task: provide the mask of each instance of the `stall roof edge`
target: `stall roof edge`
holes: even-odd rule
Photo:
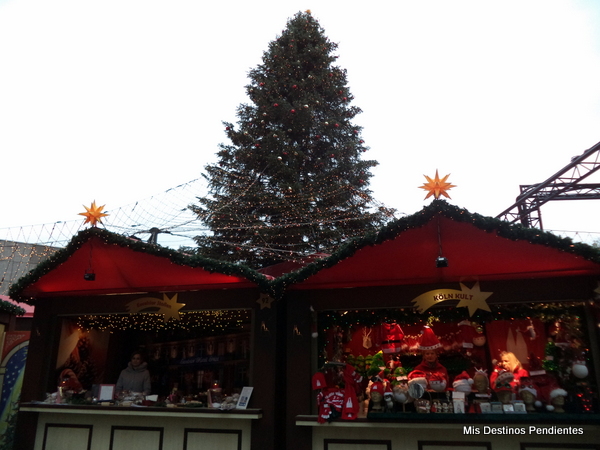
[[[514,224],[495,218],[484,216],[450,204],[444,200],[434,200],[420,211],[393,221],[386,225],[378,232],[355,238],[345,243],[328,257],[314,261],[300,269],[280,276],[273,281],[274,290],[281,292],[287,289],[302,289],[328,287],[348,287],[356,282],[364,284],[364,280],[351,282],[347,281],[333,280],[325,283],[321,280],[316,280],[320,275],[323,279],[326,273],[334,279],[335,275],[331,269],[348,259],[356,258],[358,252],[365,249],[387,243],[414,230],[420,230],[428,226],[435,228],[432,222],[436,217],[447,219],[458,224],[466,224],[464,228],[479,232],[479,236],[498,237],[507,243],[514,242],[524,243],[534,251],[540,252],[542,248],[551,249],[558,255],[566,254],[586,262],[588,272],[592,271],[600,276],[600,249],[583,243],[575,243],[570,239],[537,229],[525,227],[519,224]],[[433,242],[431,246],[440,252],[446,243]],[[574,274],[581,274],[581,267],[568,270]],[[369,285],[378,285],[378,279],[372,279]],[[439,239],[439,225],[436,234],[431,240]],[[439,281],[451,281],[446,277],[440,276]],[[412,255],[404,254],[397,257],[410,258]],[[475,275],[465,273],[460,276]],[[448,264],[454,264],[451,259]],[[406,284],[400,281],[396,284]],[[548,276],[553,276],[547,271]],[[434,258],[430,264],[434,264]],[[389,280],[384,284],[389,284]]]
[[[80,280],[88,269],[93,270],[96,263],[93,258],[100,259],[100,250],[121,249],[119,256],[127,254],[134,254],[139,257],[150,257],[157,261],[166,261],[170,264],[190,269],[199,269],[208,274],[219,274],[232,277],[226,281],[211,282],[206,285],[207,288],[223,288],[223,284],[231,286],[242,287],[255,286],[265,291],[269,289],[269,278],[246,266],[211,259],[196,255],[191,255],[154,244],[150,244],[95,227],[91,227],[77,233],[63,249],[59,250],[41,263],[11,286],[8,293],[13,300],[27,302],[33,297],[53,296],[60,292],[69,292],[69,288],[63,284],[62,291],[57,287],[52,288],[52,292],[45,292],[36,288],[43,280],[59,270],[64,271],[64,266],[71,261],[80,253],[87,251],[90,256],[85,255],[77,258],[85,262],[84,267],[79,267],[81,273],[72,279]],[[123,280],[124,285],[117,289],[122,291],[124,286],[127,286],[126,280]],[[118,276],[128,275],[119,271]],[[120,270],[128,270],[121,266]],[[132,290],[138,286],[131,286]],[[198,283],[202,286],[202,280]],[[101,274],[96,273],[100,278]]]

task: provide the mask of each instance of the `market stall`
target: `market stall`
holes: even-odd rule
[[[274,371],[264,372],[263,367],[274,367],[278,356],[276,334],[276,305],[266,293],[268,279],[254,271],[230,264],[199,258],[113,234],[97,228],[90,228],[76,235],[68,246],[43,263],[13,287],[11,297],[32,303],[36,307],[23,386],[17,429],[20,448],[40,449],[55,448],[67,437],[81,443],[81,448],[121,448],[133,440],[148,443],[147,448],[183,448],[197,448],[198,442],[212,442],[220,448],[274,448],[273,428],[278,414],[275,398],[278,384]],[[141,392],[119,385],[123,372],[132,368],[148,373],[148,391]],[[138,351],[144,357],[139,366],[131,366]]]
[[[598,325],[600,318],[596,302],[600,293],[600,252],[595,248],[546,233],[486,218],[437,200],[421,211],[392,223],[376,235],[353,241],[332,255],[278,279],[275,283],[284,292],[287,311],[287,435],[311,449],[458,448],[466,445],[484,448],[596,448],[600,438],[598,398]],[[521,364],[504,361],[508,353]],[[434,354],[432,362],[425,362],[427,352]]]

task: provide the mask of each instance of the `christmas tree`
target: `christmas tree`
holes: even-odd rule
[[[347,86],[346,71],[334,65],[336,44],[329,40],[316,19],[307,11],[291,18],[280,36],[269,44],[260,64],[249,72],[250,84],[245,87],[251,103],[239,105],[237,126],[224,122],[226,133],[232,144],[219,144],[218,163],[207,166],[205,176],[209,185],[210,197],[197,199],[200,204],[189,206],[211,230],[212,236],[197,236],[198,253],[214,258],[245,263],[255,267],[261,267],[285,260],[296,260],[307,254],[331,252],[347,239],[378,228],[392,216],[393,211],[376,205],[369,189],[370,170],[378,162],[360,158],[367,149],[361,136],[361,128],[350,121],[362,111],[351,103],[353,98]]]

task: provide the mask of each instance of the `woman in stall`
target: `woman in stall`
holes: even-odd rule
[[[116,386],[117,394],[123,391],[138,392],[147,395],[151,393],[151,385],[150,376],[143,353],[139,351],[135,351],[131,356],[131,359],[126,368],[122,370],[118,379]]]
[[[520,379],[523,377],[529,377],[528,371],[523,368],[520,361],[518,359],[512,352],[504,351],[499,354],[499,360],[496,368],[490,377],[490,384],[494,386],[499,373],[504,370],[512,373],[514,377],[510,384],[515,392],[520,383]]]

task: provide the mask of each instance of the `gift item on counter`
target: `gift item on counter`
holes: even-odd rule
[[[473,378],[472,391],[476,393],[475,397],[482,398],[484,397],[489,398],[491,393],[490,384],[489,378],[487,374],[487,370],[480,369],[476,369]]]
[[[511,384],[514,380],[514,376],[512,372],[501,369],[498,373],[494,383],[494,390],[497,396],[499,401],[504,404],[509,404],[512,400],[513,389]]]
[[[466,371],[464,371],[455,377],[453,383],[454,392],[458,391],[467,393],[471,393],[472,389],[472,386],[474,382],[473,380]]]
[[[520,380],[519,389],[518,393],[520,398],[523,402],[525,406],[526,412],[534,412],[536,404],[539,406],[542,404],[537,400],[538,394],[534,384],[530,377],[522,377]]]
[[[384,386],[382,382],[377,381],[377,382],[372,383],[369,392],[370,399],[369,404],[369,412],[384,412],[384,401],[383,403]]]
[[[317,395],[317,403],[319,411],[318,416],[318,423],[324,423],[339,418],[346,420],[353,420],[357,418],[360,410],[360,404],[358,397],[362,390],[363,377],[356,371],[354,367],[348,364],[335,362],[333,363],[327,363],[321,371],[314,374],[311,381],[313,390],[319,391]],[[334,379],[342,379],[344,388],[333,382]],[[332,376],[328,376],[325,372],[334,371],[335,372]]]
[[[392,389],[390,384],[388,383],[387,382],[386,387],[383,395],[385,406],[385,412],[393,412],[394,410],[394,398]]]
[[[444,374],[440,372],[431,372],[428,378],[428,384],[430,389],[436,392],[445,392],[447,385],[447,381]]]
[[[554,379],[553,382],[548,384],[542,388],[541,392],[543,400],[546,404],[546,410],[557,413],[565,413],[564,407],[568,394],[565,390],[561,388]]]

